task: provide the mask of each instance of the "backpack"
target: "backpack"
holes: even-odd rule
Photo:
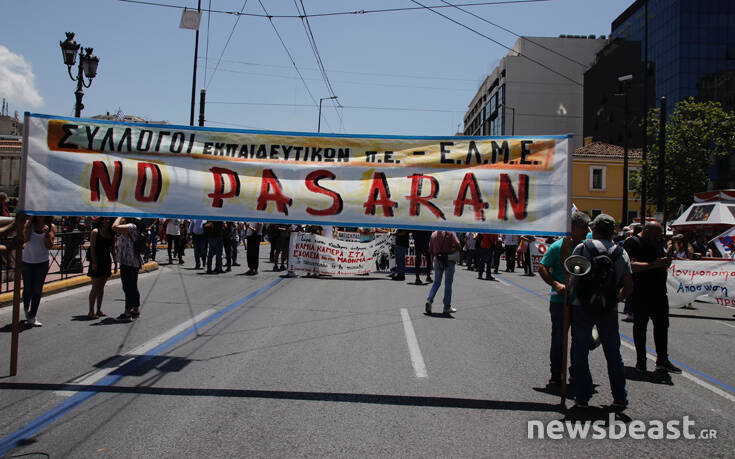
[[[609,310],[617,305],[619,286],[615,274],[615,263],[618,257],[622,256],[623,249],[618,245],[613,245],[609,249],[601,251],[592,240],[586,240],[583,244],[582,254],[591,262],[591,269],[587,274],[578,278],[576,292],[577,298],[585,310],[592,313],[601,313]]]

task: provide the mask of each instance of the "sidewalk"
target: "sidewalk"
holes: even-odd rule
[[[71,289],[90,284],[92,279],[86,275],[79,275],[71,278],[55,281],[45,283],[43,289],[43,294],[45,295]],[[0,294],[0,308],[12,306],[13,296],[13,292],[11,291],[6,293]],[[143,264],[141,268],[141,272],[150,272],[158,269],[158,263],[154,261]],[[119,277],[119,270],[112,274],[111,279]]]

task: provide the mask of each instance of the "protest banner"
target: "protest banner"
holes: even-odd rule
[[[341,241],[352,242],[360,242],[360,232],[336,231],[335,234],[335,238]]]
[[[27,113],[25,117],[21,205],[29,214],[82,215],[115,215],[169,218],[173,217],[354,226],[433,229],[439,227],[452,230],[528,234],[567,234],[569,221],[566,210],[570,205],[570,169],[569,136],[487,137],[424,137],[329,134],[236,130],[72,118]]]
[[[535,241],[531,243],[529,247],[531,254],[531,259],[532,269],[534,272],[538,271],[541,261],[549,245],[544,238],[535,238]],[[523,265],[523,253],[519,251],[516,254],[516,258],[515,265],[517,269],[522,269]],[[504,251],[500,257],[500,266],[505,266],[505,261],[506,259]]]
[[[384,271],[389,269],[388,258],[391,251],[390,239],[386,237],[377,237],[372,241],[365,243],[343,241],[331,238],[327,238],[310,233],[292,233],[290,243],[289,270],[299,274],[315,274],[337,276],[367,274],[374,271]]]
[[[730,261],[688,260],[674,260],[668,269],[667,286],[669,306],[674,307],[683,306],[694,301],[699,297],[707,297],[712,298],[714,303],[724,306],[735,307],[735,264]],[[733,296],[728,295],[733,292]]]

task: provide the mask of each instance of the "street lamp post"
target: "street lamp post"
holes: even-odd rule
[[[77,88],[75,92],[76,99],[75,110],[75,117],[80,117],[83,108],[82,99],[84,95],[83,88],[89,88],[92,83],[92,79],[96,77],[99,58],[93,55],[93,48],[83,48],[84,51],[79,53],[79,60],[77,72],[77,76],[74,77],[71,69],[76,63],[77,52],[80,48],[80,45],[74,41],[74,32],[66,32],[66,40],[60,43],[64,64],[67,66],[69,75],[72,80],[77,82]],[[84,76],[89,79],[89,83],[84,82]]]
[[[629,90],[623,86],[629,86],[629,83],[633,80],[633,76],[629,74],[617,78],[620,84],[620,89],[617,95],[621,95],[625,97],[624,110],[623,143],[624,147],[623,180],[622,222],[625,227],[628,223],[628,174],[629,164],[628,141],[629,108],[628,97]]]
[[[336,99],[339,97],[337,96],[330,96],[332,97],[320,98],[319,105],[319,109],[318,128],[318,134],[320,131],[321,120],[322,102],[324,100]]]

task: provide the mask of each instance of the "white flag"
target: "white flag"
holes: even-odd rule
[[[710,242],[713,242],[722,255],[724,257],[731,258],[735,252],[735,227],[732,228],[717,236]]]

